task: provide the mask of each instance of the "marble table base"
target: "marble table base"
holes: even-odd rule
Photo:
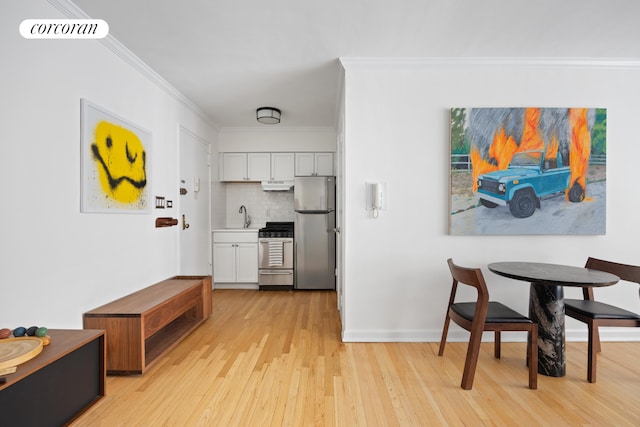
[[[529,317],[538,324],[538,373],[554,377],[561,377],[565,375],[566,371],[565,348],[565,319],[564,294],[562,286],[553,286],[531,283],[530,290]]]

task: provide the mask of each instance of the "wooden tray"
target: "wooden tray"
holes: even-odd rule
[[[0,340],[0,369],[14,367],[31,359],[38,355],[43,350],[43,343],[41,339],[37,337],[21,337],[19,338],[9,338]]]

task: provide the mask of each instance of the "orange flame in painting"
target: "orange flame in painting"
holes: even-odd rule
[[[518,150],[518,145],[514,138],[511,135],[507,136],[504,127],[496,132],[489,150],[489,156],[497,162],[496,170],[501,170],[507,168],[513,156]]]
[[[473,185],[472,188],[474,192],[477,191],[477,181],[479,176],[483,174],[499,170],[498,167],[488,162],[482,158],[480,151],[476,148],[472,147],[470,151],[470,158],[472,166]]]
[[[541,136],[538,128],[540,116],[540,108],[527,108],[525,111],[525,122],[522,139],[518,151],[537,150],[544,150],[544,142]]]
[[[546,159],[556,159],[559,146],[559,142],[557,136],[553,135],[551,140],[547,147],[547,148],[544,155]]]
[[[569,118],[571,126],[571,139],[570,162],[571,177],[570,186],[577,182],[581,185],[583,192],[586,188],[586,177],[591,146],[591,138],[587,123],[587,109],[582,108],[578,109],[569,109]]]
[[[533,150],[544,150],[546,159],[556,159],[559,146],[559,140],[557,135],[553,135],[546,145],[539,129],[540,115],[540,108],[526,108],[525,112],[522,139],[519,144],[512,135],[507,135],[504,127],[497,128],[488,152],[489,160],[483,159],[479,149],[472,147],[470,153],[473,178],[473,191],[477,191],[477,179],[480,175],[498,170],[503,170],[507,168],[514,154],[524,151]],[[571,185],[577,181],[582,186],[583,190],[586,189],[586,176],[591,144],[590,133],[587,123],[587,109],[570,109],[569,114],[571,129],[570,154]]]

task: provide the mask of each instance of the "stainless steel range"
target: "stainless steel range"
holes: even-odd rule
[[[294,222],[267,222],[265,227],[260,229],[258,233],[259,251],[259,290],[291,290],[294,286],[294,264],[293,260],[294,248]]]

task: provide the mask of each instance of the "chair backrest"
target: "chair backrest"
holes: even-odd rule
[[[488,302],[489,298],[487,287],[481,270],[477,268],[467,268],[456,265],[450,257],[447,261],[453,280],[453,285],[449,305],[454,304],[455,296],[457,289],[457,284],[460,283],[473,287],[477,289],[477,304],[486,306]]]
[[[604,260],[589,257],[584,267],[606,272],[617,275],[622,280],[640,284],[640,266],[629,265],[627,264],[622,264]]]
[[[609,261],[589,257],[585,265],[586,268],[607,272],[616,275],[622,280],[636,283],[640,285],[640,266],[617,263]],[[589,288],[583,288],[584,299],[589,300],[594,300],[593,290],[590,286]]]

